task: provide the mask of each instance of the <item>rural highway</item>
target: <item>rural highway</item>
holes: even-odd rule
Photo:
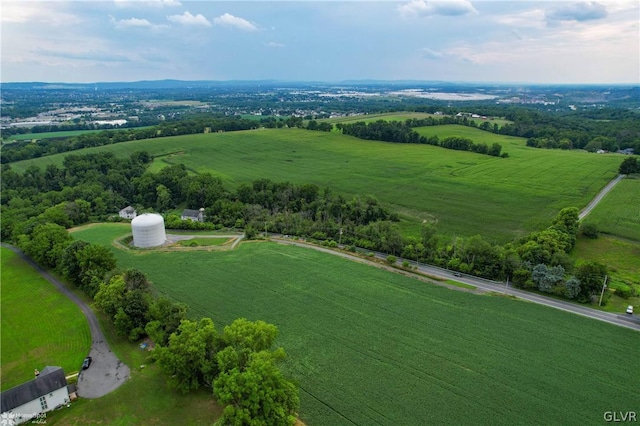
[[[596,196],[579,214],[579,221],[585,218],[591,211],[613,187],[614,187],[626,176],[621,174],[607,184]]]
[[[474,286],[482,290],[510,295],[521,299],[602,321],[612,324],[640,331],[640,317],[636,315],[630,315],[623,313],[618,314],[601,311],[565,301],[545,297],[508,286],[503,282],[498,282],[463,274],[455,276],[453,271],[429,265],[421,264],[414,261],[407,260],[413,266],[417,266],[420,273],[444,279],[452,280]],[[283,239],[274,234],[270,234],[277,243],[305,247],[332,254],[348,259],[374,266],[388,268],[387,266],[347,253],[303,242]],[[376,259],[386,260],[387,254],[374,252]],[[406,259],[398,258],[398,263],[400,264]],[[433,284],[440,284],[434,280]]]
[[[66,296],[81,309],[88,321],[92,338],[92,345],[89,355],[94,359],[89,369],[80,371],[77,387],[79,396],[86,398],[98,398],[107,394],[116,389],[130,377],[130,368],[123,364],[111,350],[101,330],[95,314],[88,305],[53,276],[43,269],[17,247],[3,243],[2,246],[8,248],[17,254],[31,266],[43,277],[56,287],[60,292]]]

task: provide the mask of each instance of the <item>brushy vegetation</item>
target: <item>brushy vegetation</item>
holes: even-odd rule
[[[436,222],[439,232],[451,235],[482,235],[500,243],[544,227],[561,208],[569,206],[584,206],[615,175],[620,162],[619,155],[603,156],[574,151],[551,151],[526,148],[524,139],[499,135],[463,126],[436,126],[416,129],[421,134],[428,135],[468,137],[475,142],[500,143],[511,156],[507,160],[465,152],[455,152],[437,147],[420,145],[404,145],[360,140],[335,133],[317,132],[295,129],[271,129],[185,136],[138,141],[78,151],[77,154],[109,150],[121,158],[145,149],[164,165],[184,163],[188,171],[210,172],[232,187],[261,178],[300,184],[314,183],[321,187],[328,186],[347,195],[361,195],[364,188],[407,220],[402,226],[405,231],[417,234],[421,221]],[[63,156],[56,155],[12,164],[16,171],[23,172],[30,164],[44,168],[49,164],[61,165]],[[176,152],[179,147],[180,155],[161,156]],[[557,183],[560,178],[564,182],[560,188]]]
[[[2,368],[1,379],[3,391],[34,378],[34,369],[41,369],[48,365],[62,367],[66,374],[78,371],[91,346],[91,337],[88,324],[80,309],[9,249],[1,247],[1,319],[1,338],[2,342],[1,361]]]
[[[191,317],[209,316],[218,324],[228,324],[240,315],[251,320],[262,319],[276,325],[281,333],[277,344],[287,348],[286,371],[298,380],[301,391],[301,419],[311,424],[385,423],[412,424],[417,419],[427,422],[513,424],[536,418],[548,423],[583,424],[596,421],[612,404],[624,410],[634,409],[635,384],[640,378],[632,356],[637,338],[635,332],[541,306],[508,299],[479,296],[449,290],[311,250],[268,243],[251,243],[229,252],[153,253],[138,254],[114,249],[120,266],[137,268],[148,274],[157,291],[189,305]],[[86,228],[73,236],[91,241],[95,228]]]
[[[633,305],[640,310],[640,243],[601,234],[597,239],[582,237],[578,238],[577,243],[571,254],[572,258],[587,261],[595,261],[607,264],[609,271],[609,288],[616,290],[604,309],[608,311],[622,313],[628,305]]]

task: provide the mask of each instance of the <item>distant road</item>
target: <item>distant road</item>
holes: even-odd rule
[[[596,196],[579,214],[579,219],[581,220],[588,215],[591,211],[613,187],[621,181],[625,176],[621,174],[607,184]]]
[[[455,281],[471,285],[483,290],[514,296],[521,299],[602,321],[612,324],[640,331],[640,316],[622,313],[619,314],[601,311],[581,305],[551,298],[528,292],[511,287],[504,283],[464,274],[460,276],[455,276],[453,271],[429,265],[422,264],[407,260],[413,266],[417,266],[419,272],[432,276]],[[277,238],[278,243],[310,248],[359,262],[383,268],[388,268],[380,263],[370,261],[361,257],[327,248],[292,240],[279,238],[277,234],[269,234]],[[374,252],[376,257],[383,260],[387,258],[387,254]],[[402,263],[404,259],[398,257],[398,263]]]

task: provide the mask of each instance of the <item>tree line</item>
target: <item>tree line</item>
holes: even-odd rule
[[[138,140],[181,135],[225,131],[233,131],[255,129],[260,125],[254,120],[243,119],[238,117],[197,117],[186,120],[171,121],[148,127],[117,130],[109,130],[93,133],[87,133],[72,137],[44,139],[34,143],[30,141],[19,141],[3,145],[1,161],[2,164],[82,149]]]
[[[578,149],[615,151],[619,149],[633,148],[635,153],[640,153],[640,123],[635,112],[626,110],[611,108],[572,112],[558,112],[552,113],[524,107],[485,105],[468,106],[478,113],[487,116],[501,116],[512,122],[500,126],[496,123],[485,121],[478,125],[474,120],[456,116],[458,109],[451,107],[434,106],[413,108],[412,111],[432,113],[438,111],[451,116],[431,117],[420,119],[410,119],[406,122],[412,127],[452,124],[465,125],[498,134],[526,138],[528,146],[555,149]]]
[[[353,136],[361,139],[382,141],[400,143],[411,143],[428,144],[448,149],[461,150],[499,157],[508,157],[507,153],[501,153],[502,147],[499,143],[493,143],[490,147],[484,143],[474,143],[471,139],[453,136],[445,138],[441,140],[436,136],[426,137],[421,135],[413,129],[413,127],[426,125],[427,122],[437,122],[430,117],[427,119],[410,119],[405,122],[380,120],[373,122],[358,122],[351,124],[339,123],[335,125],[343,134]]]

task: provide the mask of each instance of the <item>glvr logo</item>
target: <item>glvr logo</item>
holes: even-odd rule
[[[622,412],[624,411],[608,411],[604,413],[604,420],[607,422],[614,422],[618,423],[623,422],[638,422],[636,412],[632,411]]]

